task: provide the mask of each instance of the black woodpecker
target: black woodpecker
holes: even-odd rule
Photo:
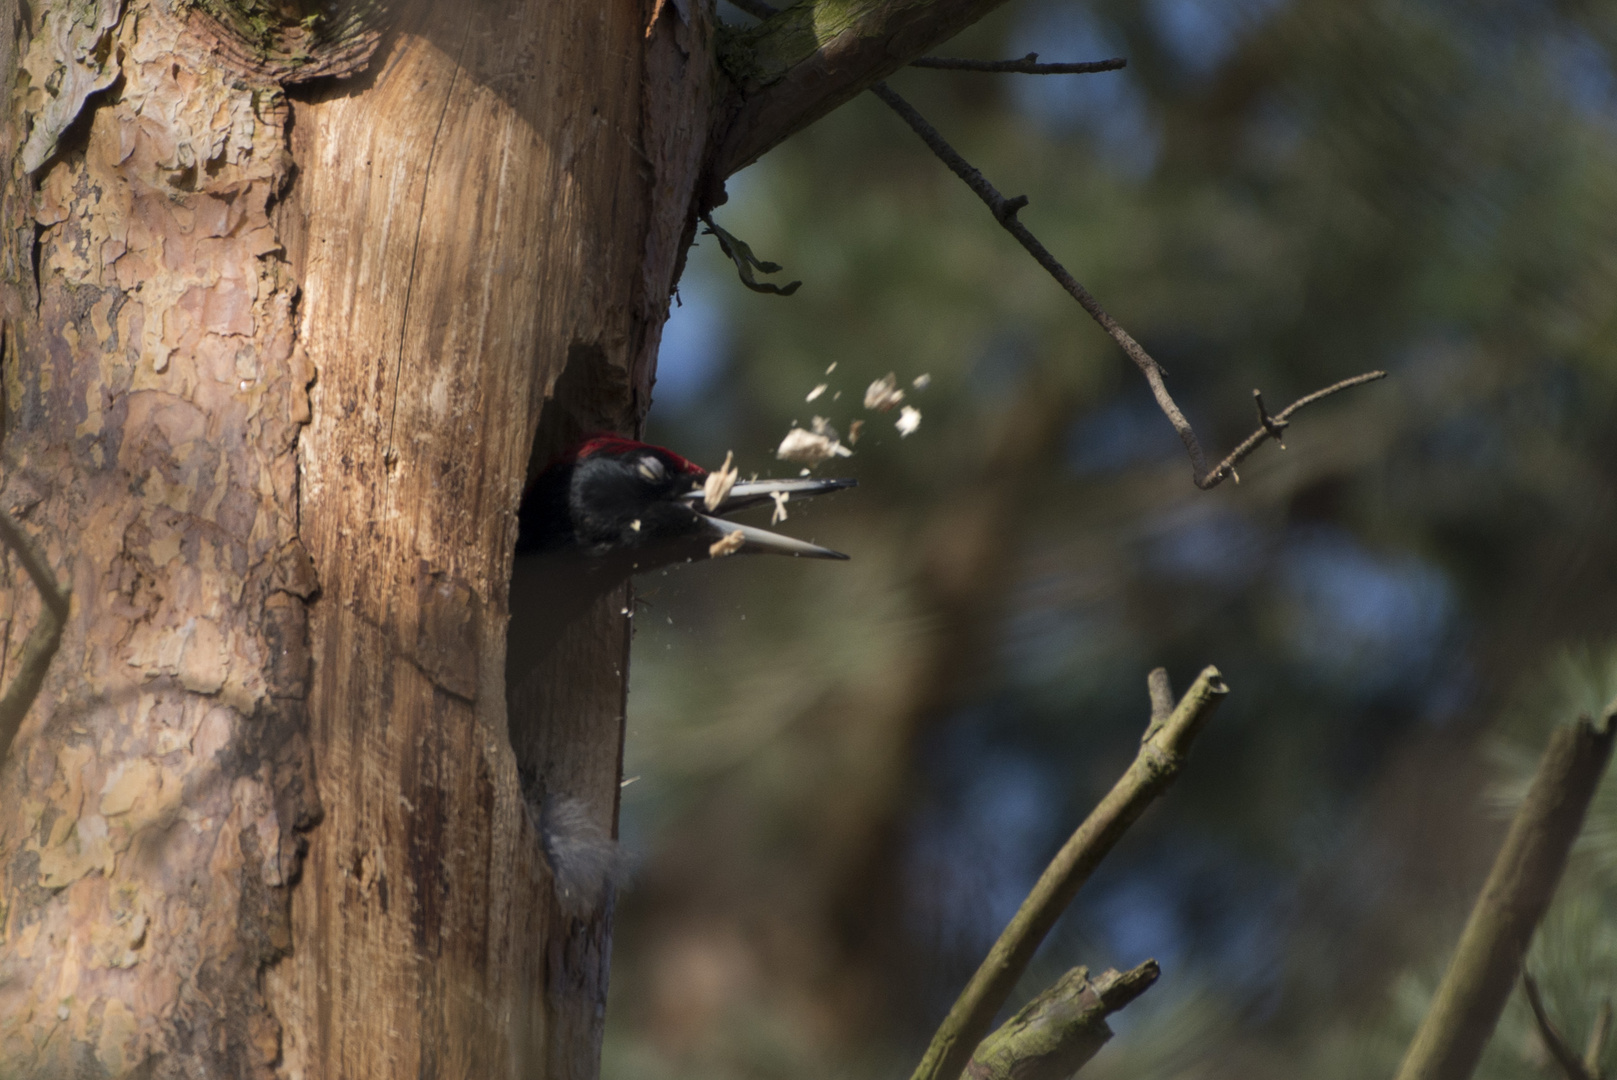
[[[595,599],[634,574],[723,554],[773,554],[823,559],[847,559],[841,553],[765,529],[726,520],[726,514],[774,502],[778,493],[797,499],[855,486],[854,479],[802,479],[736,481],[716,507],[706,506],[704,486],[710,473],[667,449],[613,435],[593,435],[552,464],[532,483],[521,504],[510,600],[513,621],[508,656],[531,660],[546,654],[565,629]]]
[[[509,721],[525,799],[553,874],[555,894],[564,911],[580,919],[601,906],[624,867],[611,831],[588,812],[585,804],[560,792],[546,790],[529,740],[535,736],[537,699],[542,695],[538,664],[591,603],[635,573],[730,554],[766,553],[825,559],[847,559],[835,551],[767,530],[726,520],[731,512],[774,502],[777,496],[806,497],[855,485],[847,478],[738,481],[708,506],[708,471],[665,449],[613,435],[595,435],[584,440],[538,476],[522,499],[511,587],[507,658]]]

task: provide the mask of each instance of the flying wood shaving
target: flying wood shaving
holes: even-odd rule
[[[844,447],[835,439],[825,434],[808,431],[796,426],[787,433],[777,451],[777,459],[797,462],[813,467],[834,456],[851,456],[851,451]]]
[[[820,416],[814,416],[811,421],[811,429],[814,434],[824,436],[835,442],[840,442],[840,436],[836,429],[831,426],[828,418]]]
[[[904,399],[904,392],[897,388],[896,374],[891,372],[884,377],[875,381],[867,388],[864,399],[864,407],[868,410],[887,412]]]
[[[775,503],[771,519],[771,525],[786,521],[788,517],[786,504],[790,497],[790,493],[785,491],[771,493]]]
[[[745,542],[745,535],[739,530],[725,534],[722,538],[711,544],[709,549],[710,557],[715,558],[731,555],[739,551]]]
[[[848,441],[850,445],[856,444],[861,434],[865,422],[861,419],[856,419],[851,422],[848,434]]]
[[[830,375],[835,370],[839,363],[834,361],[828,367],[825,372],[826,375]]]
[[[827,383],[822,383],[815,386],[808,394],[805,399],[806,402],[812,402],[822,395],[829,388]]]
[[[895,424],[902,437],[906,437],[918,429],[922,418],[919,410],[911,406],[903,406],[900,417]]]
[[[737,478],[738,470],[733,467],[733,451],[728,453],[722,468],[709,474],[704,482],[704,503],[709,511],[716,511],[728,496]]]
[[[923,373],[915,378],[912,382],[912,386],[918,391],[923,391],[927,389],[931,382],[932,378],[929,373]]]

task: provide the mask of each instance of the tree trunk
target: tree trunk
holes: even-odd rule
[[[626,592],[599,604],[544,658],[506,654],[515,509],[532,468],[586,429],[634,430],[647,408],[661,321],[699,210],[722,201],[725,175],[996,5],[1001,0],[805,0],[754,30],[715,37],[712,0],[349,0],[336,9],[303,0],[0,0],[0,79],[14,91],[0,121],[9,166],[0,189],[0,357],[5,466],[0,496],[73,596],[58,653],[0,771],[0,1067],[10,1076],[592,1077],[597,1070],[610,938],[611,888],[554,888],[556,853],[615,831],[628,633]],[[12,684],[41,600],[12,552],[0,561],[0,678]],[[553,806],[573,837],[553,838],[538,809]]]
[[[143,0],[49,0],[0,20],[0,76],[18,90],[0,136],[11,153],[2,197],[4,499],[74,596],[60,651],[0,775],[0,1052],[7,1076],[594,1076],[603,1012],[612,902],[558,907],[529,805],[560,795],[603,831],[615,828],[627,637],[622,595],[591,613],[527,681],[533,691],[508,718],[505,643],[514,513],[530,464],[586,427],[635,428],[648,402],[653,359],[706,148],[714,66],[708,53],[710,5],[619,0],[511,0],[394,6],[380,43],[365,20],[303,19],[304,11]],[[13,556],[4,565],[0,675],[8,680],[40,603]]]

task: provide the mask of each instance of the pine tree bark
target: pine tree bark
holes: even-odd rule
[[[539,693],[508,717],[504,645],[514,513],[531,460],[586,426],[634,430],[648,402],[652,363],[704,153],[714,70],[703,4],[648,6],[637,0],[490,0],[392,5],[386,22],[305,20],[303,11],[140,0],[57,0],[0,12],[0,74],[16,92],[3,136],[4,500],[74,595],[59,654],[0,774],[0,1053],[7,1076],[594,1076],[604,1002],[611,900],[583,914],[560,911],[526,802],[563,793],[609,830],[615,823],[627,636],[621,596],[591,615],[538,674]],[[0,678],[38,613],[37,595],[11,558],[4,565]]]

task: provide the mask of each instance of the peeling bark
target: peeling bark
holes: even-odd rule
[[[302,613],[295,446],[313,372],[292,330],[297,287],[280,259],[270,208],[287,181],[284,98],[273,87],[245,88],[205,62],[185,21],[149,7],[105,5],[75,23],[69,6],[43,8],[21,65],[29,82],[22,115],[10,117],[10,146],[28,129],[5,195],[5,312],[14,346],[5,360],[6,468],[2,497],[75,595],[59,654],[0,779],[0,855],[4,868],[0,1056],[22,1075],[65,1074],[90,1062],[110,1076],[150,1063],[226,1076],[266,1071],[278,1054],[279,1030],[256,984],[290,944],[286,886],[298,874],[305,832],[318,818],[300,693],[306,661]],[[8,658],[38,613],[19,573],[9,575]]]

